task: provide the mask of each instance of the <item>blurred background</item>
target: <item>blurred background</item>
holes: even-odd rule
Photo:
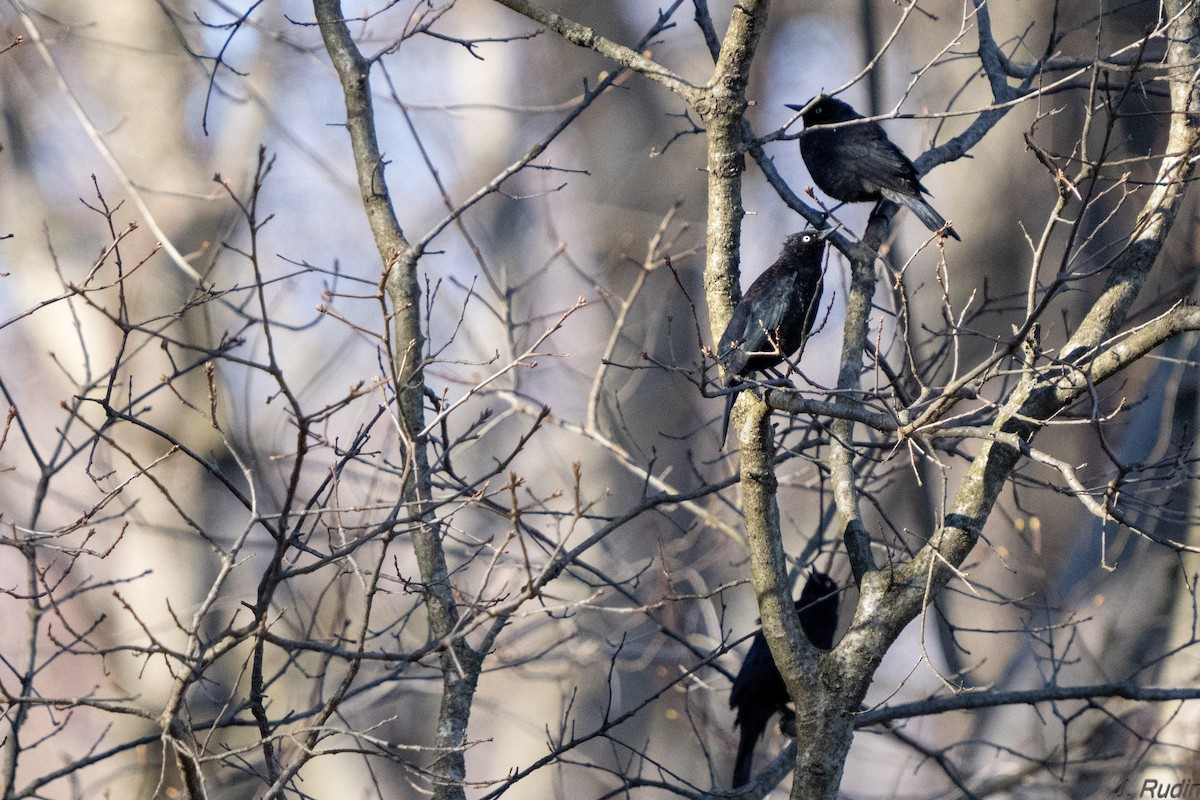
[[[0,10],[0,64],[0,379],[10,414],[0,458],[3,687],[14,696],[34,662],[38,697],[106,697],[145,710],[147,719],[92,708],[32,711],[7,796],[44,779],[39,797],[169,796],[178,791],[154,721],[169,699],[173,662],[145,645],[182,642],[181,622],[203,607],[209,642],[244,620],[272,542],[229,486],[254,495],[259,515],[278,512],[298,458],[295,421],[269,373],[262,311],[274,322],[274,358],[309,412],[355,398],[318,419],[297,494],[325,504],[304,528],[317,542],[361,535],[383,516],[399,490],[381,339],[380,264],[358,196],[340,88],[306,3],[227,3],[220,0],[14,0]],[[500,636],[483,676],[469,728],[469,797],[547,754],[548,742],[580,735],[658,695],[628,721],[506,789],[507,797],[604,797],[626,775],[700,788],[727,786],[736,744],[727,690],[747,643],[663,692],[702,656],[754,631],[757,613],[740,535],[734,456],[718,447],[721,400],[701,396],[710,328],[703,298],[705,146],[695,115],[659,85],[625,74],[534,161],[438,234],[422,260],[433,392],[452,401],[523,354],[582,296],[588,303],[528,356],[446,418],[457,475],[481,476],[520,444],[521,451],[486,487],[504,505],[509,470],[520,479],[512,493],[550,542],[574,545],[656,491],[698,492],[695,503],[662,505],[618,526]],[[1094,519],[1050,471],[1029,466],[1006,492],[965,572],[884,660],[867,703],[900,703],[959,688],[1017,689],[1124,681],[1181,687],[1195,684],[1194,561]],[[1041,276],[1097,270],[1128,235],[1165,141],[1167,101],[1152,79],[1089,100],[1084,69],[1075,85],[1019,104],[964,159],[936,168],[923,182],[965,241],[937,249],[917,220],[901,214],[884,256],[890,267],[876,296],[880,348],[895,365],[911,359],[933,386],[987,357],[1023,317],[1033,255],[1059,193],[1024,134],[1073,172],[1101,151],[1102,189],[1064,213],[1085,223],[1051,232]],[[380,57],[371,75],[387,180],[404,233],[418,239],[555,128],[613,65],[488,0],[434,3],[344,3],[363,53]],[[1118,779],[1158,765],[1185,775],[1197,740],[1189,707],[1073,704],[930,716],[859,733],[842,784],[847,797],[962,797],[961,778],[977,797],[1110,796]],[[912,158],[964,130],[990,102],[970,3],[776,2],[753,69],[749,120],[760,137],[790,122],[789,104],[838,89],[862,113],[908,115],[883,125]],[[1197,426],[1195,345],[1186,339],[1102,389],[1103,423],[1051,426],[1037,442],[1100,488],[1131,463],[1128,513],[1168,538],[1196,544],[1189,447]],[[1014,62],[1123,53],[1158,23],[1156,5],[1025,1],[992,5],[993,35]],[[889,445],[863,444],[864,507],[881,554],[900,557],[934,530],[973,447],[969,440],[937,461]],[[777,414],[784,544],[797,570],[815,563],[843,585],[843,627],[855,599],[826,476],[823,421]],[[433,660],[372,668],[339,723],[399,746],[431,743],[441,679]],[[431,755],[414,749],[384,760],[353,753],[316,758],[302,771],[304,797],[418,796]],[[353,600],[353,570],[342,563],[293,579],[277,602],[281,633],[332,642]],[[512,519],[471,502],[446,479],[442,509],[457,584],[474,589]],[[785,235],[806,227],[747,159],[742,288],[773,260]],[[404,537],[392,543],[375,617],[383,652],[413,650],[429,638],[404,580],[416,572]],[[796,386],[818,398],[836,383],[847,263],[830,251],[823,325],[808,345]],[[244,689],[246,652],[235,648],[187,697],[193,721],[227,719],[214,735],[228,752],[255,742],[253,727],[221,715]],[[1195,259],[1191,203],[1139,303],[1141,319],[1191,294]],[[688,80],[703,85],[713,65],[688,3],[645,50]],[[543,3],[631,47],[657,20],[657,3]],[[311,708],[329,677],[317,661],[290,669],[281,653],[271,712]],[[1076,282],[1043,318],[1043,346],[1062,344],[1105,280],[1099,275]],[[258,796],[254,747],[208,765],[213,796]],[[117,397],[196,456],[168,455],[164,437],[126,423],[110,427],[93,397]],[[767,144],[768,155],[797,194],[812,185],[793,139]],[[365,430],[372,455],[345,471],[336,498],[321,491],[345,444]],[[273,163],[257,198],[257,237],[237,205],[250,199],[261,146]],[[207,606],[221,559],[244,536],[234,569]],[[836,211],[851,233],[865,228],[869,205]],[[527,444],[520,443],[542,404],[552,417]],[[983,388],[981,408],[1010,384],[999,374]],[[52,772],[96,752],[107,755],[50,781]],[[947,354],[947,309],[965,318]],[[123,302],[115,287],[114,237],[126,277]],[[771,728],[758,765],[786,741]],[[733,3],[709,3],[720,33]],[[34,560],[18,544],[51,533]],[[908,301],[908,337],[897,323],[898,297]],[[47,304],[91,280],[96,292]],[[136,327],[113,324],[122,301]],[[1146,61],[1161,58],[1161,38],[1147,45]],[[571,514],[576,490],[588,513]]]

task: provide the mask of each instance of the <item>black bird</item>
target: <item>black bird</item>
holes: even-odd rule
[[[737,710],[735,724],[741,731],[733,779],[734,789],[750,781],[754,748],[765,731],[767,724],[775,713],[782,712],[787,720],[794,720],[794,713],[787,709],[789,695],[761,630],[755,634],[744,662],[732,685],[729,707]],[[813,569],[795,606],[802,630],[813,645],[822,650],[831,650],[839,614],[838,586],[829,576]]]
[[[823,126],[863,119],[850,105],[827,95],[819,95],[802,115],[806,131],[800,140],[801,155],[816,185],[826,194],[840,201],[855,203],[885,199],[909,207],[928,229],[936,232],[944,229],[946,234],[961,242],[960,237],[921,195],[929,193],[920,182],[914,165],[891,141],[878,123],[871,121],[830,129]],[[789,109],[800,111],[806,106],[788,105]]]
[[[827,232],[806,231],[788,236],[776,261],[756,279],[736,306],[718,345],[717,358],[725,370],[726,387],[738,386],[749,373],[774,368],[802,347],[814,324],[823,288],[822,260]],[[738,392],[731,391],[727,396],[720,443],[725,443],[730,414]]]

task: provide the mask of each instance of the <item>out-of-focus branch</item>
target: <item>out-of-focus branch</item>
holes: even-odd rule
[[[138,188],[132,181],[68,84],[61,70],[46,46],[38,28],[20,0],[12,0],[13,5],[19,15],[32,43],[50,71],[81,126],[101,156],[113,171],[127,194],[133,201],[146,225],[156,238],[171,261],[178,269],[198,284],[203,284],[203,278],[176,247],[158,223]]]
[[[590,435],[601,436],[599,424],[600,397],[611,360],[617,344],[624,334],[630,311],[646,283],[647,278],[661,261],[661,252],[669,250],[674,241],[686,226],[665,242],[667,232],[682,204],[682,200],[677,200],[665,215],[648,243],[646,253],[634,283],[626,296],[617,300],[618,309],[611,333],[599,360],[599,365],[589,390],[584,428]]]
[[[503,169],[489,182],[475,191],[470,197],[453,207],[448,214],[414,242],[413,249],[419,254],[423,253],[431,241],[481,200],[499,191],[506,180],[527,167],[534,159],[543,154],[549,145],[575,121],[595,100],[603,95],[627,73],[615,71],[603,78],[596,87],[586,90],[576,105],[568,112],[550,132],[513,163]]]

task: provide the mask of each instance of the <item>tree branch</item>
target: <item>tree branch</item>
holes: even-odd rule
[[[697,106],[707,94],[703,88],[692,85],[651,59],[601,35],[591,28],[526,0],[494,0],[502,5],[543,25],[577,46],[591,50],[664,86],[693,106]],[[677,8],[682,2],[676,0],[671,9]],[[663,15],[670,16],[669,10]]]

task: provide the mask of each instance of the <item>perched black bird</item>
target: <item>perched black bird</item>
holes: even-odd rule
[[[733,682],[730,697],[730,707],[737,710],[735,724],[741,731],[733,779],[734,789],[750,781],[754,748],[765,731],[768,722],[775,713],[782,712],[786,718],[794,718],[794,713],[787,709],[789,695],[761,630],[756,633],[741,669]],[[838,586],[829,576],[813,569],[795,606],[802,630],[814,646],[823,650],[831,649],[839,615]]]
[[[914,165],[891,141],[878,123],[872,121],[830,129],[823,126],[863,119],[849,104],[821,94],[802,116],[806,130],[800,141],[801,154],[814,182],[828,196],[844,202],[878,201],[883,198],[910,208],[928,229],[935,232],[944,229],[946,234],[959,241],[959,235],[946,225],[946,221],[921,195],[929,193],[920,182]],[[787,105],[792,110],[801,111],[805,106]]]
[[[802,347],[814,324],[823,288],[822,260],[827,232],[806,231],[788,236],[776,261],[756,279],[736,306],[718,345],[717,358],[725,370],[727,387],[736,387],[749,373],[774,368]],[[720,443],[725,443],[730,414],[738,392],[730,392],[727,397]]]

